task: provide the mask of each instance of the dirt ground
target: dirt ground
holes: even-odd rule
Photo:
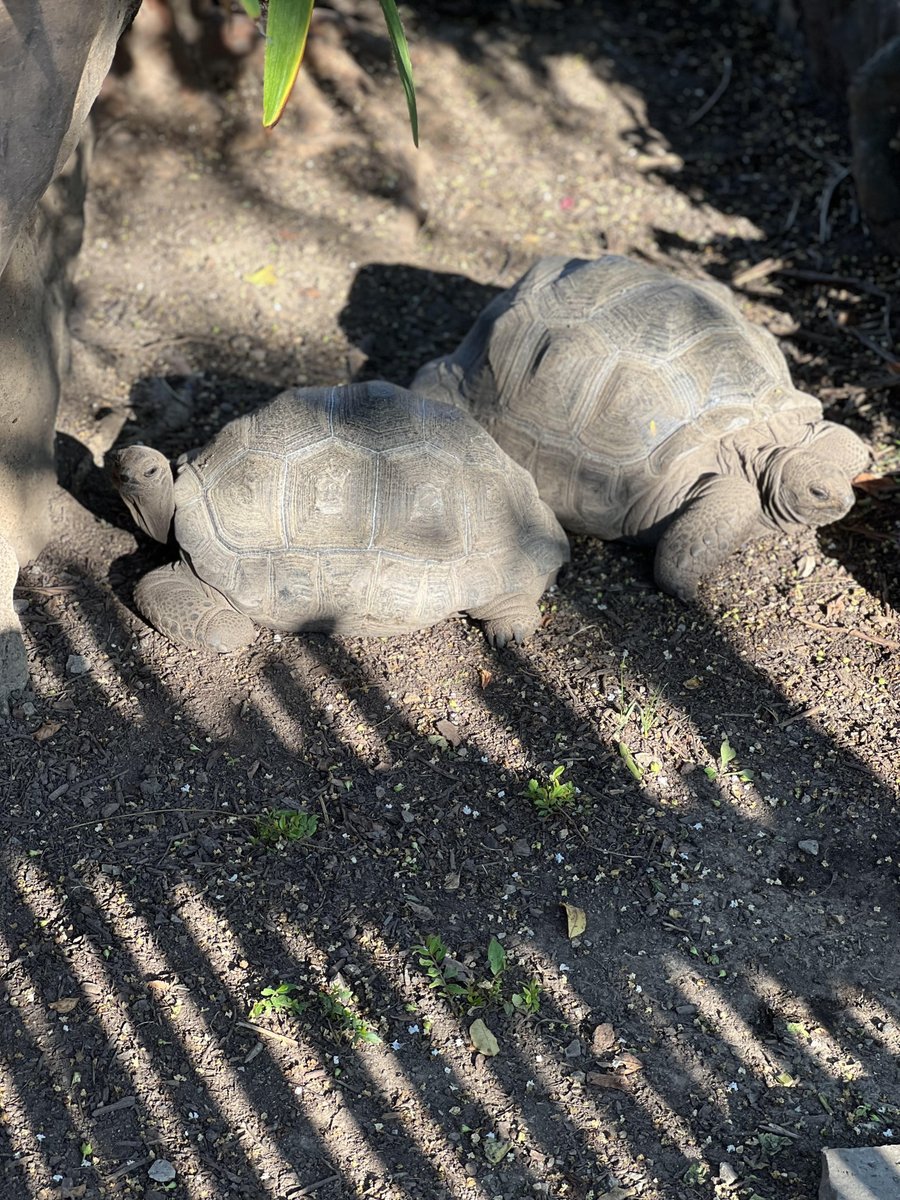
[[[405,384],[421,361],[453,347],[483,304],[543,253],[595,256],[608,249],[732,284],[749,316],[778,334],[797,381],[873,445],[879,473],[898,471],[897,263],[875,252],[856,211],[840,109],[829,110],[798,57],[742,6],[672,1],[413,5],[405,9],[419,91],[422,148],[415,153],[375,0],[341,0],[316,19],[303,80],[279,129],[260,132],[261,57],[230,27],[231,58],[166,47],[165,12],[147,3],[99,106],[88,231],[78,278],[72,367],[61,417],[57,537],[18,586],[34,681],[4,721],[0,1189],[4,1197],[285,1198],[660,1200],[811,1200],[822,1147],[900,1142],[898,883],[900,509],[896,489],[869,485],[840,526],[746,546],[686,606],[655,591],[646,554],[581,538],[539,631],[523,649],[494,653],[466,619],[393,640],[261,635],[249,651],[222,659],[173,649],[134,614],[133,583],[167,555],[138,536],[99,468],[111,445],[141,437],[175,456],[284,386],[383,376]],[[570,787],[546,816],[533,801],[558,766]],[[478,1053],[469,1037],[476,1017],[496,1036],[497,1054]]]

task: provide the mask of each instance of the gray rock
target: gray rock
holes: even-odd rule
[[[566,1047],[564,1052],[567,1059],[574,1059],[580,1057],[582,1050],[581,1042],[578,1038],[574,1038]]]
[[[822,1176],[817,1200],[896,1200],[900,1193],[900,1145],[850,1149],[823,1149]]]
[[[90,670],[90,664],[85,656],[72,654],[68,656],[66,667],[67,672],[72,675],[78,675],[86,673]]]
[[[732,1187],[739,1179],[739,1175],[736,1169],[728,1162],[723,1161],[719,1165],[719,1170],[718,1179],[727,1187]]]
[[[162,1159],[156,1159],[147,1171],[150,1178],[159,1183],[166,1183],[170,1182],[176,1178],[176,1172],[174,1167],[168,1160]]]
[[[819,843],[813,839],[805,839],[798,842],[798,848],[803,852],[811,856],[818,856],[819,850]]]

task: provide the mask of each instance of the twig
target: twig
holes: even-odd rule
[[[892,650],[900,650],[900,642],[865,633],[855,628],[845,628],[825,625],[805,619],[799,618],[800,623],[808,627],[833,634],[841,634],[854,636],[867,642]]]
[[[857,328],[853,326],[845,326],[844,329],[855,337],[865,346],[884,360],[896,367],[900,367],[900,362],[894,353],[882,346]]]
[[[339,1175],[334,1174],[303,1187],[298,1190],[289,1190],[288,1195],[290,1200],[297,1198],[310,1196],[323,1187],[339,1180]]]
[[[68,830],[102,824],[116,820],[137,820],[149,815],[160,815],[174,813],[198,813],[232,817],[245,820],[258,819],[259,813],[237,813],[222,809],[174,807],[154,810],[148,810],[144,809],[133,812],[112,814],[106,817],[98,817],[93,820],[77,823],[64,827]]]
[[[849,168],[843,167],[836,167],[825,185],[821,194],[819,205],[819,241],[822,245],[831,238],[831,229],[828,217],[834,194],[837,188],[850,174]]]
[[[302,1044],[296,1039],[248,1022],[240,1021],[234,1023],[239,1027],[253,1031],[254,1033],[268,1037],[296,1047]]]
[[[730,84],[732,73],[732,59],[730,55],[726,55],[723,60],[723,70],[721,79],[716,89],[698,110],[687,118],[685,126],[690,127],[702,120],[722,97]]]
[[[732,278],[731,283],[733,287],[740,288],[752,281],[766,277],[781,270],[785,266],[784,259],[770,258],[765,259],[758,263],[736,273]]]
[[[827,284],[838,287],[852,288],[884,299],[889,299],[889,292],[875,285],[854,277],[839,275],[833,275],[828,273],[805,269],[779,267],[774,273],[805,282]]]

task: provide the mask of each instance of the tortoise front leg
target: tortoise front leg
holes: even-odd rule
[[[135,589],[135,602],[139,610],[156,629],[171,641],[180,645],[228,653],[250,644],[256,636],[256,628],[250,618],[232,608],[220,594],[202,583],[184,562],[177,562],[154,570],[140,580]]]
[[[654,569],[657,585],[663,590],[685,601],[694,600],[701,577],[711,572],[745,541],[764,532],[758,489],[746,481],[735,477],[718,476],[703,484],[685,508],[666,529],[657,546]]]

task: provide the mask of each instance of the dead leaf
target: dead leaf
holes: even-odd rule
[[[900,489],[900,473],[896,474],[879,475],[869,472],[863,472],[855,477],[851,482],[854,487],[870,495],[877,496],[881,494],[889,494]]]
[[[170,985],[167,981],[159,979],[152,979],[147,981],[145,985],[150,994],[160,998],[168,992]]]
[[[613,1025],[607,1022],[597,1026],[593,1031],[591,1043],[591,1049],[594,1054],[599,1056],[607,1053],[615,1047],[616,1043],[616,1037]]]
[[[586,1074],[586,1081],[593,1086],[619,1090],[628,1090],[629,1086],[627,1076],[591,1071]]]
[[[512,1143],[508,1141],[499,1141],[492,1138],[484,1140],[483,1145],[485,1156],[487,1160],[491,1165],[495,1165],[503,1159],[512,1147]]]
[[[562,902],[561,907],[565,910],[567,921],[567,936],[571,940],[580,936],[585,932],[587,923],[587,918],[584,910],[566,902]]]
[[[273,266],[267,265],[250,274],[244,276],[244,281],[257,286],[272,286],[277,283],[277,275]]]
[[[613,1066],[624,1073],[629,1074],[643,1070],[643,1062],[633,1054],[626,1051],[616,1056],[613,1060]]]
[[[79,997],[63,997],[56,1001],[49,1004],[48,1007],[53,1011],[62,1015],[70,1013],[76,1008],[79,1002]]]
[[[496,1056],[499,1052],[499,1045],[495,1036],[480,1018],[474,1021],[470,1027],[469,1033],[473,1046],[482,1054],[486,1056]]]
[[[701,688],[703,685],[703,681],[699,676],[694,676],[684,681],[683,686],[689,690],[695,690]]]
[[[460,886],[460,872],[446,872],[444,879],[443,886],[445,890],[457,890]]]
[[[458,727],[453,723],[447,720],[438,720],[435,726],[439,734],[443,737],[455,748],[459,746],[462,740]]]
[[[35,741],[40,742],[48,739],[56,734],[62,727],[62,722],[51,721],[44,723],[35,730],[32,736]]]
[[[485,669],[479,669],[480,687],[485,690],[494,678],[492,671]]]

